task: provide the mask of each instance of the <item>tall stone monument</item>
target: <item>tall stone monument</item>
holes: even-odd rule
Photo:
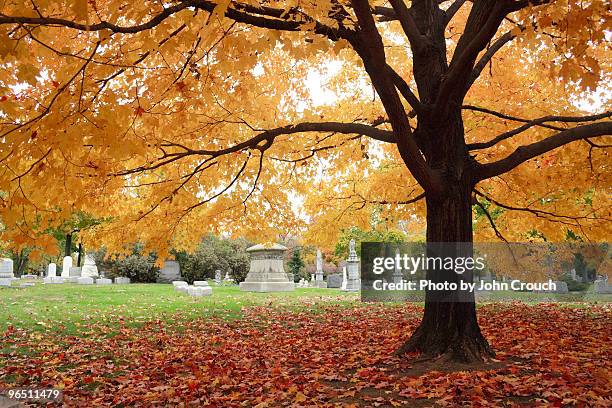
[[[346,290],[348,278],[347,275],[347,270],[345,265],[342,269],[343,270],[342,279],[341,290]]]
[[[73,265],[72,264],[72,257],[70,256],[65,256],[63,259],[61,276],[65,278],[69,278],[70,276],[70,269]]]
[[[240,291],[263,292],[292,291],[296,288],[294,282],[290,282],[284,269],[284,255],[287,248],[279,244],[259,244],[246,249],[250,256],[250,269],[244,282],[240,283]]]
[[[317,250],[316,261],[316,269],[315,274],[314,287],[319,288],[327,288],[327,284],[323,279],[323,259],[322,254],[320,250]]]
[[[82,269],[81,267],[80,276],[85,277],[97,277],[99,276],[99,272],[93,256],[89,254],[86,254],[84,259],[84,263]]]
[[[14,279],[13,264],[13,260],[9,258],[0,258],[0,286],[11,286],[11,284]]]
[[[355,242],[352,238],[349,245],[349,256],[346,262],[347,262],[346,268],[347,270],[347,281],[345,291],[359,291],[361,283],[360,276],[360,261],[356,253],[355,246]]]

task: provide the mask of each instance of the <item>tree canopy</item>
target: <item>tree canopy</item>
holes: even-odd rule
[[[447,110],[460,110],[469,155],[478,165],[479,180],[473,199],[485,211],[475,226],[479,238],[523,239],[534,229],[551,239],[563,239],[569,230],[587,240],[599,240],[609,234],[610,161],[606,149],[610,132],[610,5],[604,1],[460,1],[283,1],[255,2],[191,0],[166,2],[111,0],[38,0],[5,2],[0,7],[0,174],[2,239],[16,247],[54,248],[55,243],[44,232],[61,225],[79,211],[112,221],[82,233],[80,237],[120,251],[123,242],[143,241],[163,258],[169,247],[192,248],[206,232],[227,232],[263,240],[282,232],[305,231],[309,239],[331,247],[337,238],[331,231],[352,226],[367,228],[374,210],[384,222],[423,222],[426,195],[439,190],[435,155],[429,153],[436,143],[412,135],[433,113],[443,119]],[[433,71],[421,62],[441,41],[446,47],[442,73]]]

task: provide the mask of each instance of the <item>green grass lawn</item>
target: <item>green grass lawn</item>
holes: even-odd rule
[[[215,317],[225,319],[240,318],[242,308],[256,306],[303,310],[315,313],[323,306],[332,304],[347,307],[359,302],[359,294],[343,292],[337,289],[297,289],[293,292],[261,293],[241,292],[237,286],[213,286],[213,295],[209,297],[192,297],[174,290],[173,286],[168,284],[143,284],[91,286],[70,284],[45,285],[38,282],[34,287],[22,288],[0,288],[0,333],[10,327],[36,331],[53,332],[58,335],[87,335],[94,328],[108,330],[110,336],[117,325],[137,326],[145,322],[157,320],[172,322],[203,317]],[[557,301],[564,301],[567,306],[579,306],[585,302],[604,302],[612,300],[612,295],[579,294],[557,295],[516,292],[492,292],[477,295],[481,302],[522,301],[527,303]],[[394,302],[387,305],[393,308]]]
[[[130,326],[158,319],[166,322],[207,316],[211,316],[230,319],[240,317],[242,308],[251,306],[266,305],[282,308],[305,308],[316,312],[318,305],[334,303],[341,305],[349,305],[358,299],[358,294],[343,292],[337,289],[297,289],[293,292],[263,293],[253,293],[241,292],[237,286],[213,286],[213,295],[209,297],[192,297],[174,290],[173,286],[168,284],[141,284],[92,286],[71,284],[49,285],[38,283],[34,287],[22,288],[0,289],[0,333],[9,327],[47,331],[51,330],[62,334],[87,335],[83,328],[91,329],[91,322],[111,327],[120,322]]]

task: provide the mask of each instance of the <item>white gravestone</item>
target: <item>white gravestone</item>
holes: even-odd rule
[[[48,277],[56,277],[57,275],[57,271],[56,273],[57,267],[58,266],[54,263],[50,263],[48,266],[47,278]]]
[[[200,287],[210,287],[210,286],[206,280],[202,281],[194,281],[193,286]]]
[[[63,284],[64,282],[64,278],[55,276],[53,277],[46,277],[43,279],[43,283],[46,284]]]
[[[245,281],[240,283],[240,291],[263,292],[292,291],[295,289],[295,282],[290,282],[284,269],[284,255],[287,248],[279,244],[263,245],[265,244],[259,244],[246,249],[250,256],[250,268]]]
[[[187,293],[190,286],[188,285],[180,285],[178,286],[174,286],[174,289],[177,291]]]
[[[347,266],[343,267],[343,275],[342,279],[341,290],[346,290],[347,284],[347,271],[346,267]]]
[[[221,285],[222,281],[222,277],[221,279],[222,274],[220,270],[216,270],[215,272],[215,276],[214,280],[216,285]]]
[[[112,280],[111,279],[103,278],[98,278],[95,283],[98,285],[110,285],[112,284]]]
[[[402,282],[403,278],[402,272],[399,266],[399,264],[396,264],[392,275],[392,279],[394,284],[399,284]],[[400,252],[398,248],[395,253],[396,257],[396,259],[400,257]]]
[[[187,292],[189,295],[197,297],[206,296],[211,296],[212,294],[212,288],[209,286],[203,287],[205,286],[189,286]]]
[[[187,286],[188,284],[187,282],[183,281],[172,281],[172,283],[174,287],[183,286]]]
[[[72,257],[70,256],[65,256],[63,259],[61,276],[67,279],[70,275],[70,269],[73,265],[72,264]]]
[[[80,267],[71,267],[69,271],[69,276],[72,277],[79,277],[83,276],[82,273],[82,268]]]
[[[346,266],[347,272],[347,283],[345,291],[359,291],[361,286],[360,275],[360,262],[357,256],[355,248],[355,241],[351,240],[349,244],[349,255]]]
[[[594,289],[595,293],[600,294],[612,294],[612,285],[609,284],[607,279],[599,279],[594,282]]]
[[[13,267],[13,263],[12,259],[8,258],[0,258],[0,286],[11,286],[12,282],[14,278]]]
[[[90,277],[78,277],[77,279],[77,283],[81,285],[93,285],[94,283],[94,279]]]
[[[314,278],[314,287],[319,288],[327,288],[327,284],[323,279],[323,259],[322,254],[320,250],[317,250],[316,261],[316,270]]]
[[[81,276],[86,277],[97,277],[99,276],[99,272],[93,256],[89,254],[86,254],[84,259],[84,263],[81,272]]]
[[[130,278],[124,277],[116,277],[115,280],[115,284],[130,284],[131,282]]]

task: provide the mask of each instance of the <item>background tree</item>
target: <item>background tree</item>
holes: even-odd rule
[[[205,231],[220,231],[264,239],[305,227],[303,214],[291,207],[292,195],[307,196],[305,211],[314,223],[312,237],[325,237],[324,224],[363,227],[374,205],[383,207],[386,221],[413,220],[412,210],[427,218],[427,242],[471,242],[473,238],[472,205],[484,200],[519,216],[552,239],[570,226],[590,240],[601,238],[609,219],[610,172],[606,136],[612,133],[609,108],[610,74],[605,28],[609,26],[609,5],[603,1],[491,0],[297,1],[260,2],[189,0],[169,2],[102,0],[53,1],[3,4],[0,10],[1,175],[3,238],[15,247],[36,246],[46,228],[58,225],[77,208],[98,217],[114,215],[113,223],[89,230],[86,235],[121,251],[125,242],[142,241],[165,257],[169,247],[194,247]],[[493,354],[478,326],[474,301],[426,302],[423,322],[403,349],[469,361]],[[500,215],[491,230],[498,237],[523,236],[525,223]],[[327,79],[322,94],[312,95],[303,82],[314,70]],[[429,271],[432,280],[453,280],[457,276]],[[554,228],[544,226],[543,221],[558,222]]]
[[[293,274],[295,281],[295,279],[299,280],[299,278],[303,277],[302,272],[304,269],[305,264],[301,256],[300,249],[297,247],[295,247],[292,252],[291,258],[288,263],[289,273]]]

